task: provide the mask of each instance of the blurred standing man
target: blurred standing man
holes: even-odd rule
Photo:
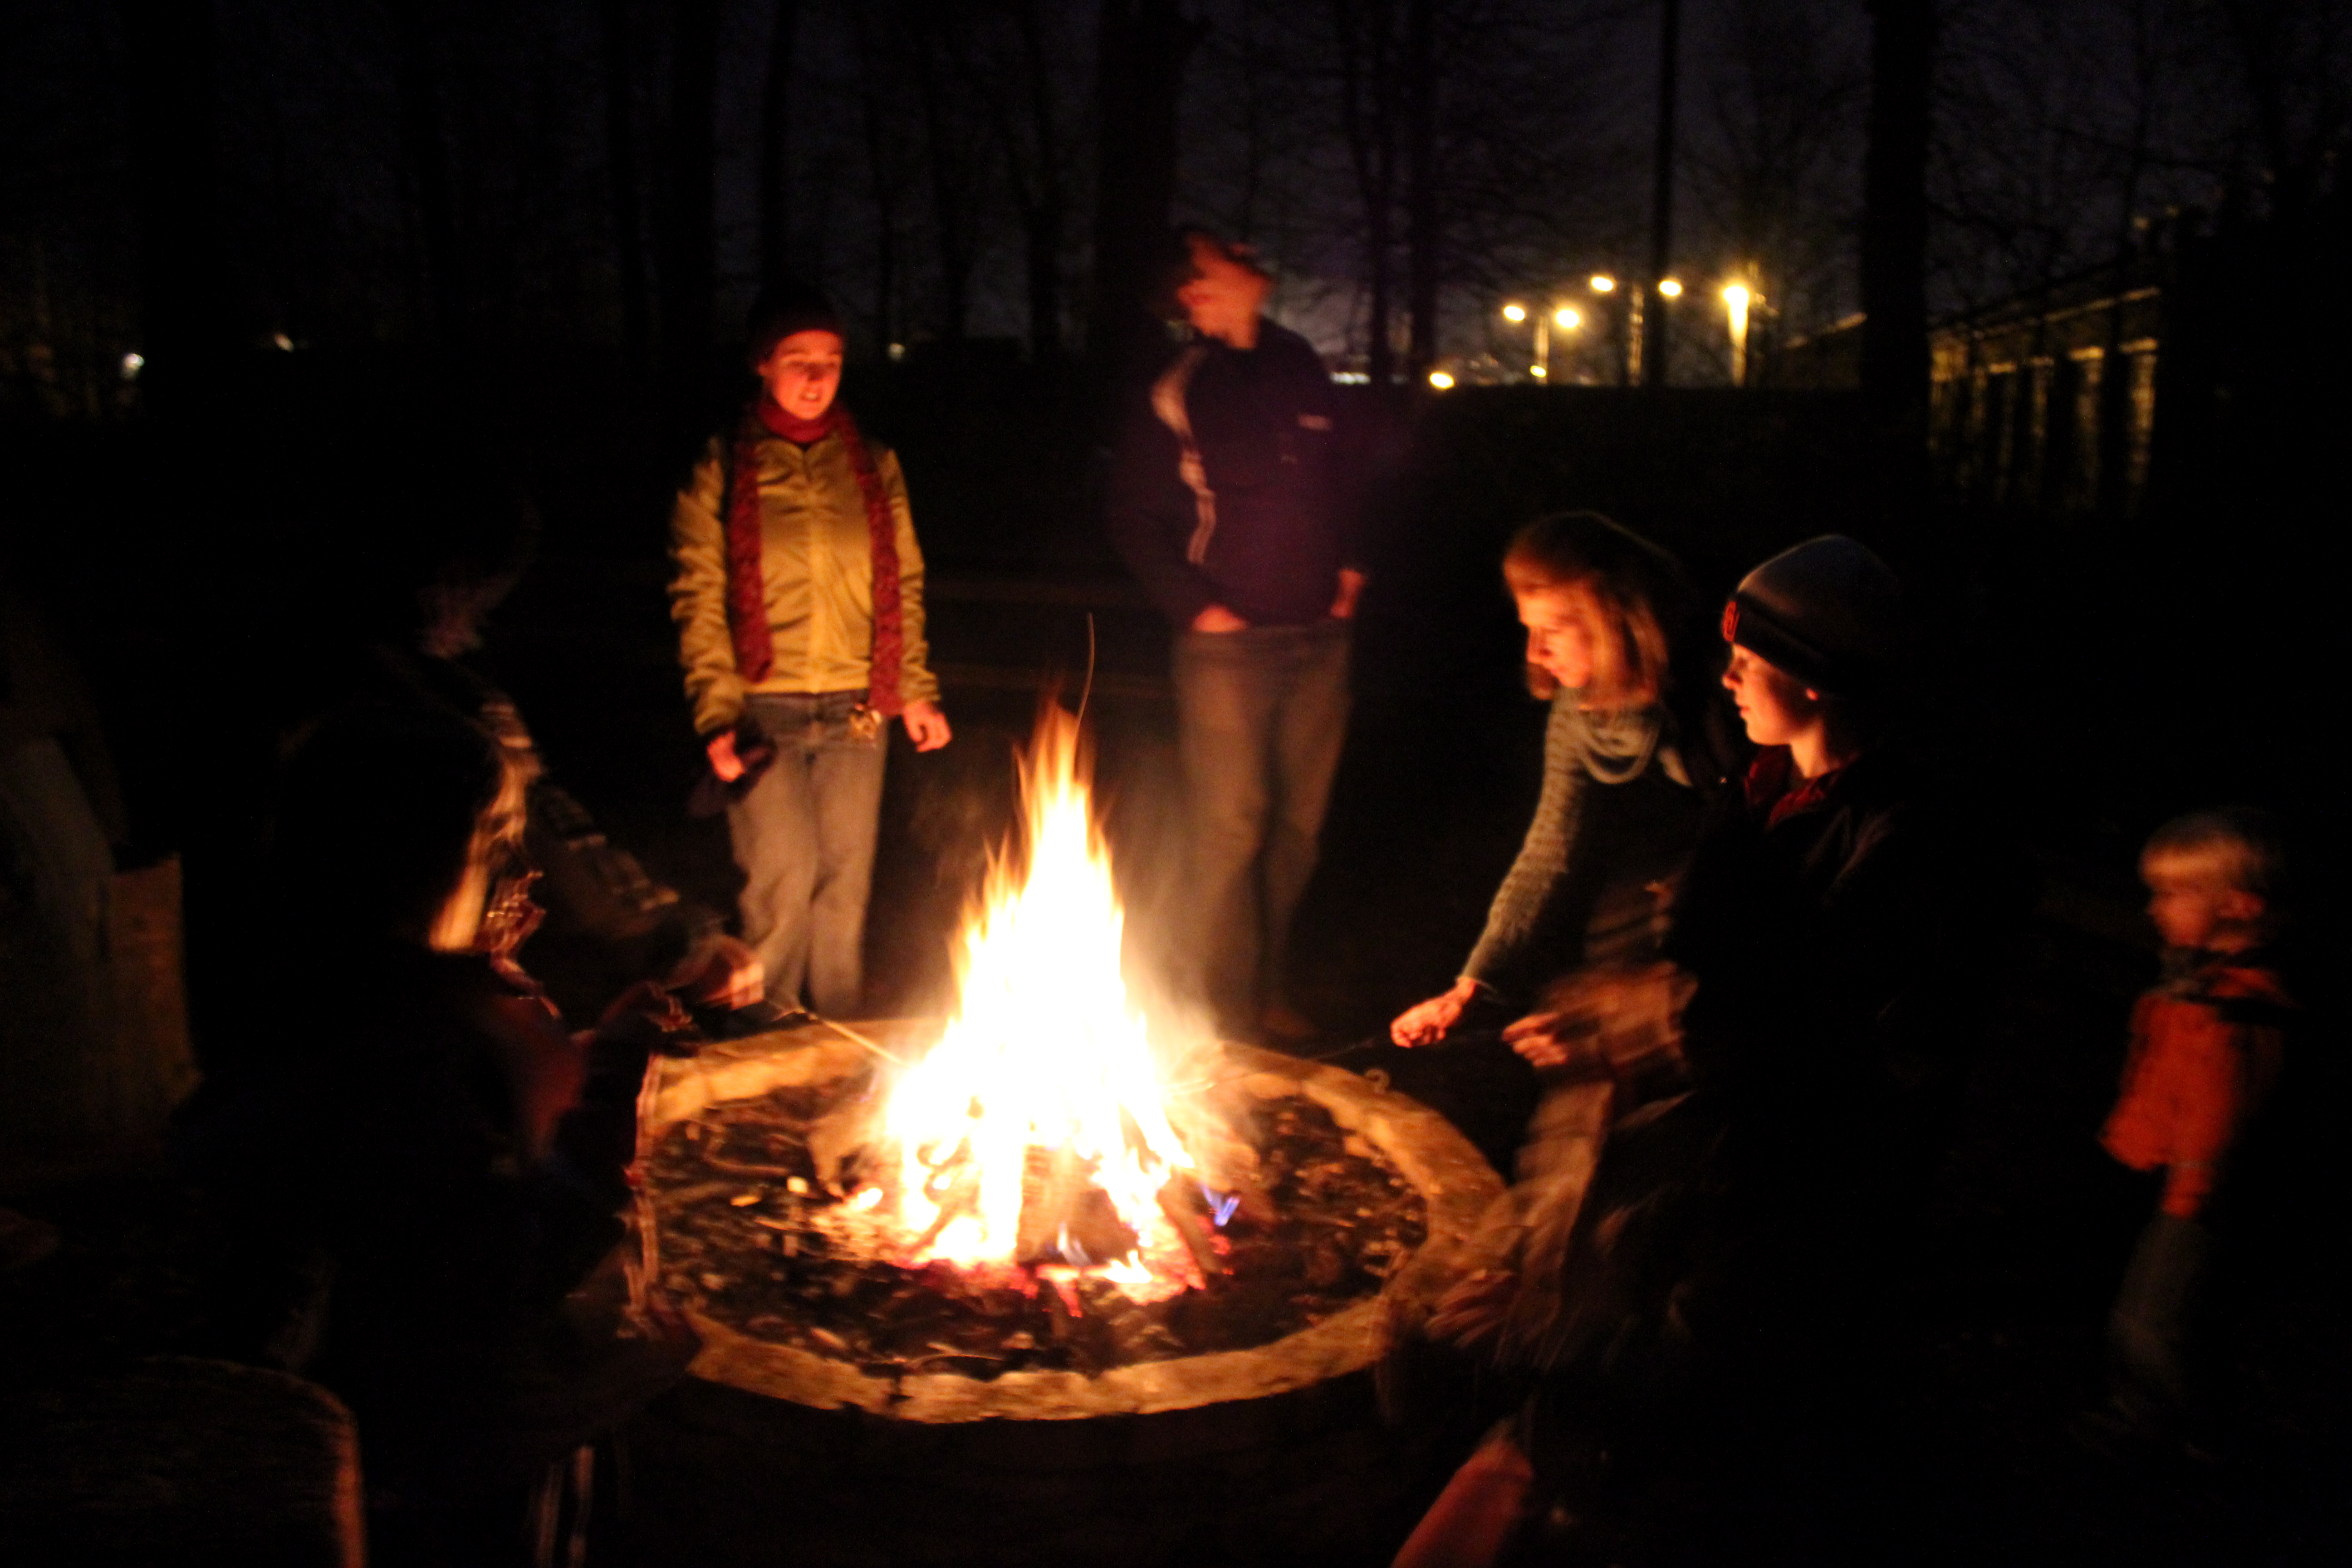
[[[1318,356],[1307,342],[1260,314],[1272,283],[1251,252],[1199,228],[1181,231],[1186,265],[1173,300],[1197,335],[1161,374],[1123,431],[1110,481],[1109,528],[1115,545],[1176,630],[1173,677],[1192,824],[1192,925],[1186,951],[1221,1026],[1233,1035],[1300,1037],[1313,1029],[1282,998],[1283,957],[1291,920],[1309,878],[1349,713],[1349,621],[1364,581],[1335,462],[1332,388]]]

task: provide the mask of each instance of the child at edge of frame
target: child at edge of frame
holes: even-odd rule
[[[2140,860],[2148,913],[2164,945],[2163,975],[2135,1005],[2120,1096],[2100,1135],[2107,1153],[2134,1171],[2164,1173],[2159,1197],[2131,1256],[2108,1318],[2106,1405],[2085,1418],[2084,1435],[2094,1446],[2117,1455],[2208,1454],[2213,1416],[2212,1305],[2242,1195],[2230,1177],[2280,1076],[2295,1008],[2269,952],[2284,927],[2284,858],[2272,824],[2258,811],[2234,808],[2195,813],[2166,824],[2147,841]]]

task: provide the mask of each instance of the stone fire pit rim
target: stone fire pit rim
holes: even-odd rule
[[[1416,1320],[1455,1273],[1463,1253],[1502,1184],[1473,1146],[1436,1112],[1350,1072],[1265,1049],[1231,1043],[1221,1046],[1238,1087],[1265,1100],[1304,1095],[1384,1154],[1412,1183],[1427,1208],[1427,1239],[1381,1291],[1312,1326],[1263,1346],[1116,1367],[1093,1376],[1065,1371],[1013,1371],[987,1381],[945,1373],[878,1377],[850,1363],[760,1340],[690,1310],[686,1314],[704,1341],[690,1374],[747,1392],[818,1407],[854,1407],[903,1420],[946,1424],[995,1419],[1060,1420],[1178,1410],[1286,1393],[1360,1370],[1386,1353],[1392,1324]],[[753,1097],[783,1086],[825,1082],[862,1070],[872,1058],[855,1039],[826,1026],[707,1047],[698,1057],[661,1063],[648,1111],[647,1139],[709,1105]],[[894,1020],[852,1025],[857,1034],[887,1043],[937,1035],[937,1021]]]

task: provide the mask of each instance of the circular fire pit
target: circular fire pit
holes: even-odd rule
[[[1210,1092],[1226,1097],[1263,1146],[1265,1183],[1246,1196],[1207,1190],[1183,1227],[1202,1266],[1194,1286],[1160,1301],[1134,1301],[1100,1278],[1061,1266],[968,1272],[943,1262],[898,1262],[849,1194],[829,1186],[828,1119],[866,1092],[876,1061],[870,1047],[845,1035],[821,1026],[724,1045],[663,1067],[646,1123],[653,1277],[704,1337],[691,1373],[716,1384],[819,1408],[851,1407],[908,1422],[1053,1421],[1181,1410],[1297,1391],[1367,1366],[1384,1352],[1390,1326],[1434,1297],[1500,1184],[1471,1146],[1435,1113],[1343,1070],[1232,1045],[1210,1073]],[[915,1055],[936,1027],[908,1024],[858,1029],[894,1054]]]

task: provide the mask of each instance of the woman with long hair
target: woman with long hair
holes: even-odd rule
[[[1453,1116],[1498,1166],[1507,1165],[1540,1089],[1534,1069],[1494,1029],[1505,1020],[1530,1014],[1555,982],[1580,971],[1637,965],[1653,960],[1664,900],[1703,812],[1667,701],[1674,684],[1671,635],[1689,597],[1678,564],[1663,550],[1599,513],[1569,511],[1535,520],[1514,535],[1502,571],[1524,627],[1529,689],[1550,701],[1541,795],[1520,850],[1493,900],[1484,930],[1452,986],[1400,1014],[1389,1037],[1399,1048],[1447,1047],[1427,1064],[1389,1058],[1416,1091]]]

